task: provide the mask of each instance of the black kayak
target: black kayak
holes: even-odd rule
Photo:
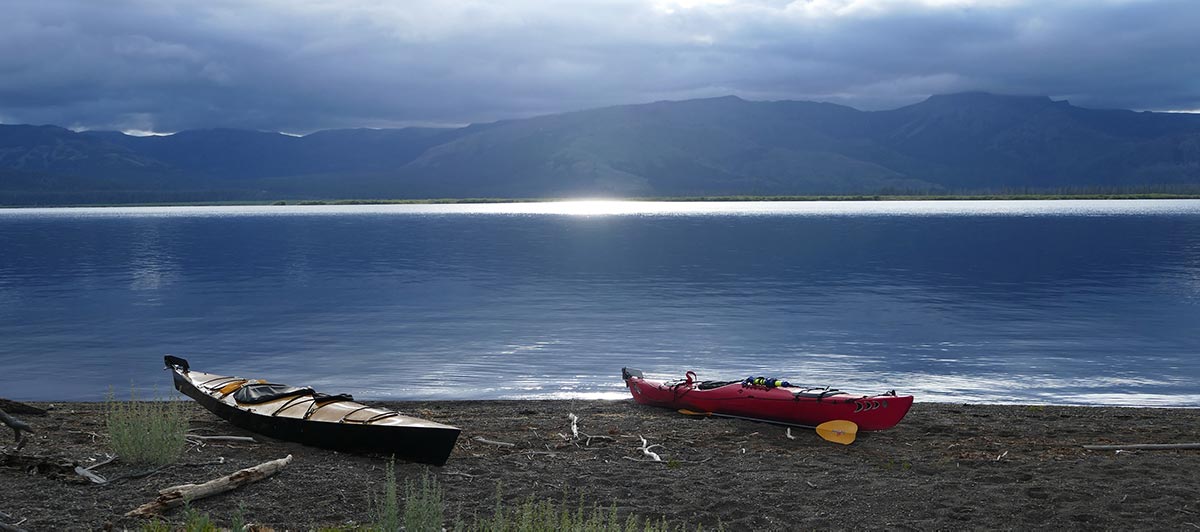
[[[404,415],[394,411],[356,403],[350,395],[327,395],[315,392],[312,388],[274,384],[261,380],[219,375],[190,370],[187,360],[168,355],[163,358],[168,369],[172,370],[175,388],[197,401],[211,412],[237,426],[266,436],[330,449],[391,454],[402,459],[442,466],[451,453],[460,432],[459,428]]]

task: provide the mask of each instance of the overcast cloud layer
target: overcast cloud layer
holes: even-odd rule
[[[968,90],[1048,95],[1085,106],[1162,110],[1200,110],[1200,0],[795,0],[612,0],[382,1],[360,0],[5,0],[0,15],[0,123],[54,123],[76,128],[169,131],[206,127],[233,127],[300,132],[339,127],[461,124],[618,104],[735,94],[747,99],[795,99],[833,101],[864,109],[892,108],[935,94]]]

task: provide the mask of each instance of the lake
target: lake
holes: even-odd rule
[[[102,400],[110,389],[126,398],[132,385],[147,395],[173,395],[161,358],[168,353],[188,358],[197,369],[315,387],[329,393],[350,392],[363,399],[627,398],[619,373],[624,365],[673,380],[694,369],[702,379],[737,379],[759,374],[868,394],[894,389],[930,401],[1200,406],[1200,200],[1145,201],[805,202],[684,203],[592,201],[524,204],[0,209],[0,396],[18,400]]]

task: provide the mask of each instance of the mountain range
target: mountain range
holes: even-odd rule
[[[933,96],[921,102],[894,110],[864,111],[834,104],[798,101],[747,101],[734,96],[611,107],[452,128],[360,129],[325,130],[298,137],[274,132],[226,129],[189,130],[163,136],[132,136],[112,131],[73,131],[56,126],[0,125],[0,204],[36,204],[361,198],[677,197],[682,196],[920,193],[1200,186],[1200,114],[1086,109],[1046,97],[963,93]]]

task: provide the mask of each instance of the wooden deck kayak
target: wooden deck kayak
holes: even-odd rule
[[[349,395],[325,395],[308,388],[269,383],[263,380],[220,375],[191,370],[187,360],[168,355],[164,358],[167,368],[172,371],[174,388],[197,401],[210,411],[237,426],[270,437],[321,447],[341,450],[392,454],[398,458],[443,466],[451,453],[460,432],[458,428],[355,402]]]

